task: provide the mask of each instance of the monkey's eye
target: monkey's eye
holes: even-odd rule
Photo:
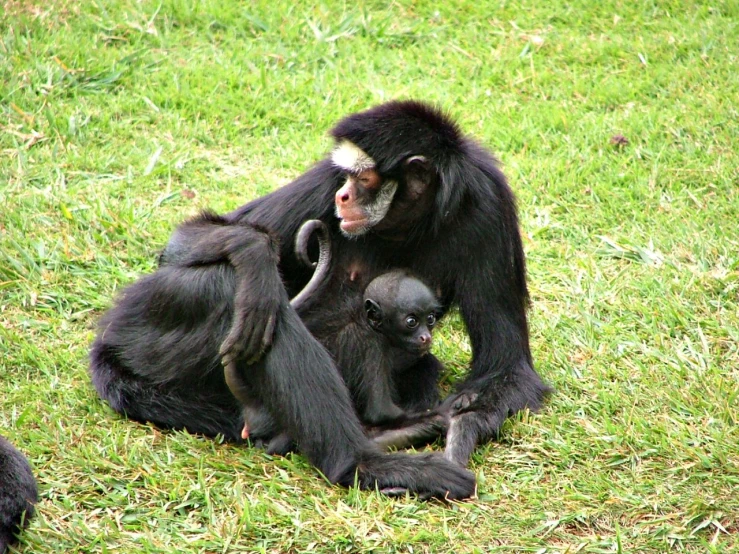
[[[379,174],[373,170],[364,170],[354,175],[354,182],[363,188],[369,190],[373,190],[379,188],[382,184],[382,180]]]
[[[432,313],[427,316],[427,325],[428,327],[432,327],[435,325],[436,321],[436,315]]]
[[[405,321],[408,328],[413,329],[417,327],[419,322],[418,323],[418,319],[414,316],[408,316]]]

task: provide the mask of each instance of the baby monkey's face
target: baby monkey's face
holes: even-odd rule
[[[376,331],[384,335],[395,346],[420,356],[428,353],[432,344],[432,332],[441,313],[438,299],[425,284],[414,278],[405,276],[392,284],[396,286],[385,287],[369,286],[366,293],[364,306],[369,325]]]

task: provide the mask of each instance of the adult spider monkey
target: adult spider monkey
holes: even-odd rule
[[[290,184],[221,217],[200,218],[178,227],[165,249],[160,269],[131,286],[104,318],[91,352],[91,374],[98,393],[116,410],[140,421],[238,439],[243,425],[238,404],[227,387],[220,362],[236,362],[241,371],[249,373],[261,402],[298,443],[298,448],[334,482],[352,484],[355,472],[360,486],[390,490],[405,489],[425,495],[461,498],[474,492],[473,476],[461,470],[476,444],[495,435],[506,417],[524,408],[539,409],[549,389],[534,370],[529,344],[526,310],[528,302],[524,256],[513,194],[491,154],[461,132],[454,122],[438,110],[418,101],[390,102],[344,118],[330,131],[337,144],[332,153]],[[406,268],[440,292],[442,306],[458,306],[469,333],[473,352],[469,375],[456,389],[475,401],[451,418],[443,459],[436,455],[380,454],[363,432],[348,392],[327,352],[310,334],[289,304],[288,295],[301,290],[311,275],[293,252],[292,241],[301,223],[318,218],[329,226],[339,274],[348,282],[357,273],[368,281],[392,268]],[[411,371],[424,372],[432,361],[427,355]]]

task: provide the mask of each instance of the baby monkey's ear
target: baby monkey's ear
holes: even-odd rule
[[[382,323],[383,313],[382,309],[378,303],[371,299],[366,299],[364,305],[367,316],[369,325],[375,330],[379,330]]]

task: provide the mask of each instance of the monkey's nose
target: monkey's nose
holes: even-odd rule
[[[431,342],[431,338],[430,334],[422,334],[419,338],[419,340],[422,346],[430,346]]]
[[[343,204],[347,203],[350,199],[350,196],[348,192],[342,192],[342,190],[339,190],[336,195],[335,198],[335,203],[338,204]]]

